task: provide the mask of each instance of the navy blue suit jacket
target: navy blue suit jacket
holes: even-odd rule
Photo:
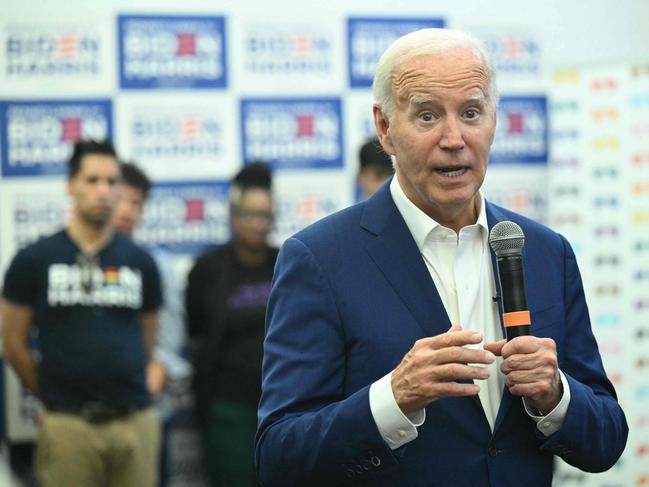
[[[551,486],[554,454],[585,471],[602,471],[612,466],[624,450],[628,429],[613,388],[605,374],[590,324],[581,280],[573,252],[564,237],[539,224],[487,202],[488,227],[506,219],[520,224],[527,238],[523,254],[526,286],[532,318],[532,334],[556,340],[559,364],[569,383],[572,398],[562,428],[546,439],[524,410],[521,399],[510,395],[505,387],[493,434],[477,396],[439,399],[426,407],[426,421],[418,430],[418,438],[393,452],[383,440],[373,419],[369,404],[369,385],[395,368],[416,340],[446,332],[451,324],[416,244],[392,199],[387,182],[371,199],[323,219],[286,241],[279,254],[268,309],[262,389],[256,445],[256,459],[260,481],[266,487],[362,485],[374,486],[515,487]]]

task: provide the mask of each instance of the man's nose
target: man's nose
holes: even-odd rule
[[[465,144],[463,137],[461,124],[456,117],[447,117],[444,122],[442,127],[443,133],[440,142],[440,147],[449,150],[460,150],[464,148]]]
[[[113,188],[113,185],[108,181],[99,181],[98,186],[98,188],[100,195],[105,196],[110,194]]]

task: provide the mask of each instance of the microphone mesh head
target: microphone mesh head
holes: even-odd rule
[[[492,229],[489,236],[489,243],[497,257],[520,254],[524,245],[525,236],[520,226],[513,222],[509,221],[503,221],[496,224]]]

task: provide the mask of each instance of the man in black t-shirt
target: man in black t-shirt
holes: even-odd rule
[[[5,356],[27,387],[39,396],[45,407],[37,440],[36,467],[41,486],[84,486],[139,487],[156,485],[159,423],[146,387],[145,371],[155,337],[157,311],[162,301],[158,271],[151,257],[127,239],[114,233],[111,216],[119,196],[120,166],[111,143],[79,142],[75,146],[69,167],[68,190],[73,202],[73,215],[66,228],[21,250],[11,263],[4,280],[2,315]],[[28,345],[34,329],[38,331],[39,359],[35,357]]]

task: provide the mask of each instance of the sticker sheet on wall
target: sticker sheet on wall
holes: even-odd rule
[[[578,244],[578,255],[589,305],[592,325],[609,378],[615,386],[630,427],[629,439],[624,455],[612,470],[596,476],[575,470],[559,461],[556,479],[557,485],[649,485],[646,457],[649,453],[647,404],[649,400],[649,356],[646,352],[646,340],[649,336],[649,254],[649,239],[648,199],[644,190],[644,181],[649,180],[649,170],[644,169],[643,154],[649,154],[649,139],[636,136],[649,118],[649,111],[638,102],[649,94],[649,68],[645,76],[640,66],[611,65],[554,72],[551,94],[552,128],[550,137],[552,142],[550,196],[550,221],[557,230],[567,235]]]

